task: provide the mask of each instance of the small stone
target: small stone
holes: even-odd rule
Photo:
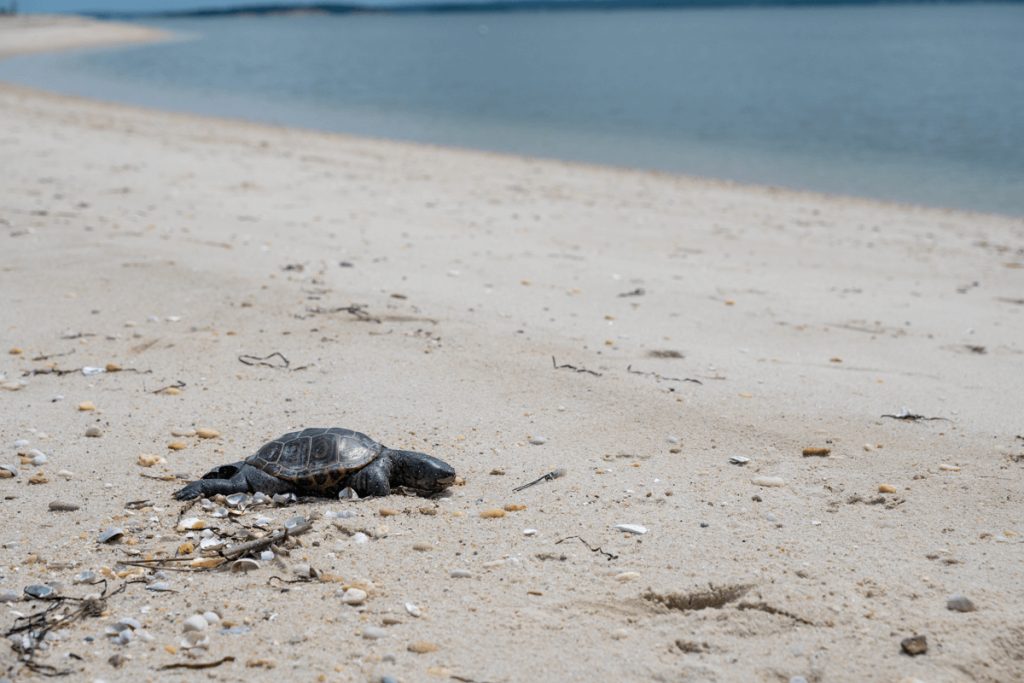
[[[409,615],[418,618],[422,615],[422,611],[418,606],[410,602],[404,604],[405,609]]]
[[[30,444],[29,440],[23,439],[19,439],[13,442],[13,446],[19,454],[23,449],[27,448]]]
[[[500,468],[495,468],[490,471],[490,475],[498,476],[502,476],[506,474],[505,470]]]
[[[101,533],[98,538],[98,542],[103,543],[109,543],[123,537],[124,531],[119,527],[110,527]]]
[[[507,504],[502,508],[507,512],[515,512],[524,511],[528,508],[526,505],[516,504]]]
[[[398,510],[390,508],[379,508],[379,515],[383,517],[396,516],[400,514]]]
[[[480,512],[480,517],[487,519],[500,518],[505,517],[507,513],[503,510],[498,508],[485,510]]]
[[[965,596],[960,594],[953,594],[947,600],[947,609],[951,611],[961,612],[963,613],[976,611],[977,608],[971,600]]]
[[[196,430],[196,436],[202,439],[211,439],[219,437],[220,433],[216,430],[211,428],[200,428]]]
[[[197,632],[205,630],[209,625],[206,619],[200,614],[196,614],[186,619],[183,624],[183,631],[188,632],[192,631]]]
[[[30,585],[24,588],[24,593],[31,597],[39,599],[47,599],[54,596],[56,592],[53,587],[46,585],[36,584],[34,585]]]
[[[138,456],[137,464],[142,467],[151,467],[156,465],[165,463],[166,459],[160,456],[153,454],[142,454]]]
[[[8,353],[11,355],[20,355],[23,353],[23,349],[19,347],[14,347],[10,348]]]
[[[642,535],[647,533],[648,529],[642,525],[634,524],[617,524],[614,528],[620,531],[631,534]]]
[[[194,517],[187,517],[179,521],[176,528],[180,531],[195,530],[200,530],[206,528],[206,523],[201,519]]]
[[[808,447],[803,449],[802,454],[805,457],[826,457],[830,455],[832,449],[823,447]]]
[[[342,603],[350,605],[362,605],[366,600],[368,596],[367,592],[358,588],[348,588],[342,596]]]
[[[939,464],[939,470],[942,471],[953,472],[957,472],[961,471],[961,467],[948,464]]]
[[[9,391],[18,391],[26,387],[28,383],[23,380],[15,380],[13,381],[8,381],[0,383],[0,388]]]
[[[767,487],[781,487],[785,485],[785,480],[779,477],[762,476],[751,479],[751,483],[758,486]]]
[[[542,436],[535,436],[529,438],[529,443],[533,445],[542,445],[547,442],[547,438]]]
[[[29,478],[28,483],[34,485],[46,484],[49,481],[45,474],[41,469],[35,473]]]
[[[418,551],[423,552],[427,552],[433,550],[433,546],[431,544],[422,542],[417,543],[413,544],[412,549]]]
[[[106,364],[104,368],[107,373],[114,373],[119,372],[123,369],[119,364],[111,362]]]
[[[925,654],[928,648],[926,636],[922,635],[918,635],[906,638],[901,641],[901,648],[903,652],[911,656],[915,656]]]
[[[90,570],[85,570],[74,575],[72,581],[76,584],[89,584],[94,583],[97,579],[96,573]]]
[[[196,435],[196,430],[189,428],[172,428],[170,432],[172,436],[177,437],[191,437]]]
[[[369,539],[368,535],[363,532],[357,532],[352,535],[352,542],[359,544],[363,544],[368,543]]]
[[[530,537],[534,536],[538,533],[537,529],[530,528],[526,528],[522,532],[524,536]]]
[[[210,625],[218,624],[221,620],[221,616],[217,612],[211,611],[207,611],[202,614],[203,619]]]
[[[180,388],[171,386],[164,388],[161,392],[162,394],[174,396],[179,395],[181,392]]]
[[[12,590],[4,590],[0,592],[0,604],[15,602],[20,600],[20,595],[16,592]]]
[[[887,484],[883,484],[878,487],[878,492],[880,493],[893,494],[897,492],[897,490],[895,486]]]
[[[30,463],[34,466],[40,466],[44,464],[48,461],[48,456],[42,452],[37,449],[33,449],[29,451],[28,455],[30,458]]]
[[[168,449],[176,451],[186,449],[187,445],[183,442],[179,441],[173,441],[168,444]]]
[[[70,479],[74,478],[74,473],[66,469],[58,470],[58,475],[66,480],[70,480]]]
[[[48,510],[55,512],[71,512],[76,511],[81,508],[79,505],[61,501],[53,501],[48,504]]]
[[[92,401],[84,401],[79,403],[77,407],[79,411],[94,411],[96,408]]]
[[[407,645],[407,651],[418,654],[425,654],[435,652],[440,648],[437,644],[427,641],[416,641]]]
[[[629,571],[618,574],[614,577],[616,581],[623,582],[627,582],[639,579],[641,575],[638,572]]]
[[[463,569],[454,569],[450,571],[450,578],[469,578],[473,575],[469,570]]]
[[[386,630],[380,627],[372,626],[363,627],[362,635],[364,639],[372,640],[376,640],[384,638],[387,636]]]

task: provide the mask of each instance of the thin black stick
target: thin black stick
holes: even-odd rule
[[[702,381],[692,378],[679,378],[664,376],[654,372],[633,370],[631,364],[627,366],[627,372],[631,374],[646,376],[653,376],[659,381],[664,381],[687,382],[703,385]]]
[[[568,369],[578,373],[586,373],[598,377],[602,376],[602,373],[569,364],[558,364],[554,356],[551,357],[554,370],[555,369]]]
[[[619,556],[602,550],[600,546],[595,547],[590,545],[586,540],[579,536],[571,536],[559,540],[554,544],[557,545],[565,541],[576,539],[582,543],[592,552],[596,552],[606,556],[609,561],[619,558],[617,557]]]

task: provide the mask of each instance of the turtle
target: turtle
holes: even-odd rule
[[[341,428],[309,428],[290,432],[266,444],[245,460],[217,467],[175,493],[173,497],[182,500],[244,492],[283,493],[336,497],[345,487],[350,487],[361,497],[390,495],[393,487],[403,486],[425,495],[441,492],[455,482],[455,470],[447,463],[428,454],[387,448],[363,433]]]

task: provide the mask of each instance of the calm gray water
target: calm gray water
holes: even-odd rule
[[[190,40],[124,49],[23,57],[0,63],[0,79],[103,99],[351,133],[646,168],[927,204],[1024,215],[1024,4],[977,4],[437,14],[243,17],[162,20],[149,23],[190,36]]]

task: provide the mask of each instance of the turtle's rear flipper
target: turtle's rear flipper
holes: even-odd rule
[[[227,495],[235,493],[244,493],[260,491],[267,494],[283,493],[291,491],[292,487],[288,483],[271,476],[256,468],[243,464],[239,467],[230,464],[206,474],[202,479],[191,483],[178,491],[173,495],[179,500],[189,500],[200,497],[209,498],[218,494]],[[229,478],[214,478],[219,470],[234,470],[234,474]]]

